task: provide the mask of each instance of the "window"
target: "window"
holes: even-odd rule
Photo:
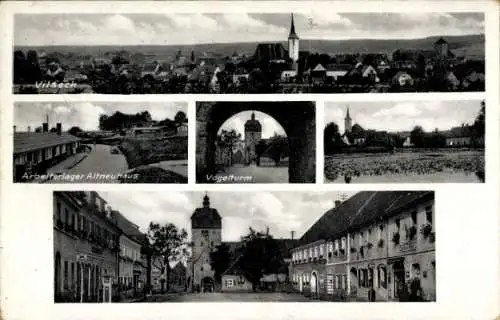
[[[68,271],[69,273],[68,266],[68,261],[64,261],[64,289],[65,287],[65,290],[68,285]]]
[[[322,244],[321,246],[320,244],[319,252],[320,256],[323,256],[324,252],[324,244]]]
[[[343,280],[343,289],[346,289],[347,291],[347,276],[345,273],[343,276],[342,274]]]
[[[363,232],[360,232],[359,235],[359,246],[362,246],[364,241],[364,236]]]
[[[427,223],[428,223],[432,225],[433,221],[432,213],[433,209],[432,206],[429,206],[425,208],[426,215],[426,219]]]
[[[411,217],[413,225],[416,225],[417,223],[417,212],[415,211],[411,213]]]
[[[317,258],[318,256],[318,247],[314,247],[314,257]]]
[[[341,249],[344,250],[345,250],[346,246],[346,239],[345,237],[341,239]]]
[[[229,288],[232,287],[233,287],[234,283],[233,284],[233,279],[226,279],[225,282],[225,286]]]
[[[367,234],[367,241],[370,241],[371,239],[372,234],[371,230],[372,232],[371,228],[369,228]]]
[[[61,220],[61,203],[59,202],[57,202],[56,208],[57,206],[56,214],[56,218],[59,220]]]
[[[313,248],[310,248],[309,251],[309,257],[312,258],[313,256]]]
[[[76,276],[75,278],[75,265],[73,261],[71,264],[71,281],[73,285],[75,281]]]
[[[339,240],[335,240],[335,250],[338,251],[339,249]]]
[[[377,269],[378,287],[379,288],[387,288],[386,269],[387,268],[383,265],[379,265]]]

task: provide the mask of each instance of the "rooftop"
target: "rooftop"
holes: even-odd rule
[[[41,133],[35,132],[14,132],[14,154],[18,153],[27,152],[39,149],[57,146],[60,145],[75,142],[81,139],[70,134],[63,131],[60,135],[58,133],[54,132]]]

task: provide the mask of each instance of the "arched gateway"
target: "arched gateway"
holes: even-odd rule
[[[253,110],[265,113],[274,118],[284,129],[288,138],[289,148],[289,161],[288,174],[290,183],[315,183],[315,133],[316,129],[315,120],[315,107],[313,102],[202,102],[197,104],[197,125],[196,162],[197,182],[208,183],[208,176],[216,173],[215,157],[217,132],[226,120],[234,115],[243,111]]]

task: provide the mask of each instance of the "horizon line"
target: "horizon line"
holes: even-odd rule
[[[234,44],[239,44],[246,43],[244,44],[258,43],[258,44],[282,42],[286,43],[288,40],[266,40],[264,41],[249,41],[215,42],[206,42],[183,44],[138,44],[125,44],[127,45],[119,44],[75,44],[17,44],[13,43],[13,47],[74,47],[85,46],[89,47],[96,46],[106,47],[121,46],[125,47],[130,46],[144,46],[142,47],[153,46],[163,47],[170,46],[182,46],[205,45]],[[402,38],[339,38],[335,39],[307,38],[298,39],[305,41],[397,41],[420,40],[428,39],[438,37],[448,38],[471,36],[485,36],[485,32],[481,33],[466,33],[458,35],[445,35],[439,34],[422,37]]]

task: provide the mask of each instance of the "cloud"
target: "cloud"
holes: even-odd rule
[[[184,45],[200,43],[215,43],[281,41],[286,40],[290,25],[290,14],[188,14],[169,13],[165,14],[57,14],[15,15],[14,41],[16,45],[137,45],[141,44],[158,45]],[[327,10],[314,9],[309,15],[295,14],[296,31],[302,39],[356,39],[369,38],[380,39],[419,38],[436,35],[446,36],[484,33],[484,15],[474,13],[337,13]]]
[[[51,128],[59,122],[63,125],[63,130],[67,130],[74,126],[79,127],[84,130],[97,130],[99,116],[103,114],[110,115],[117,111],[130,114],[134,114],[138,112],[149,111],[154,120],[162,120],[166,118],[173,119],[176,113],[180,111],[187,113],[187,103],[148,103],[144,104],[130,103],[100,103],[79,102],[75,103],[19,103],[15,105],[14,122],[20,130],[25,130],[29,126],[33,129],[45,122],[48,114]]]
[[[480,108],[480,101],[401,101],[403,102],[353,103],[349,104],[350,115],[354,122],[366,129],[370,129],[388,131],[410,131],[414,126],[419,125],[423,127],[425,131],[430,131],[436,128],[440,130],[447,130],[454,126],[458,126],[464,123],[472,123],[474,120]],[[335,122],[339,127],[339,132],[344,133],[344,119],[347,106],[340,106],[334,103],[326,103],[325,110],[325,125],[330,122]]]

